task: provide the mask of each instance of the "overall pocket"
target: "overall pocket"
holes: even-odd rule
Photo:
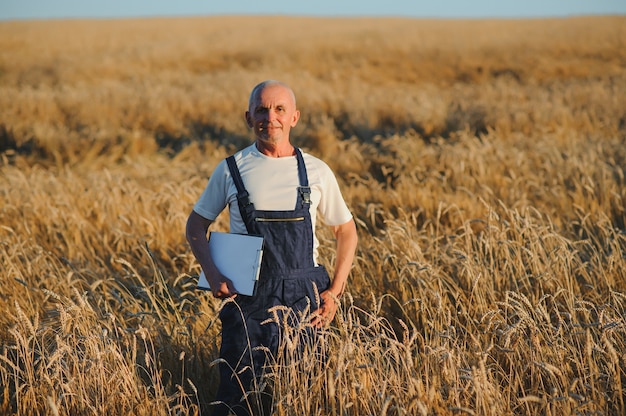
[[[309,268],[297,271],[288,278],[283,280],[283,300],[287,306],[298,312],[305,311],[308,306],[308,312],[312,312],[319,308],[321,300],[320,294],[328,288],[330,284],[330,280],[328,274],[323,266]]]

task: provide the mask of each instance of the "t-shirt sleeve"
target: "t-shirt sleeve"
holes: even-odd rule
[[[222,160],[216,167],[210,177],[208,183],[200,197],[193,208],[196,213],[205,218],[214,221],[220,213],[224,210],[228,203],[228,179],[229,175],[226,166],[226,161]]]
[[[332,226],[344,224],[352,218],[352,214],[344,200],[337,180],[334,174],[330,168],[326,163],[321,162],[320,167],[322,186],[323,189],[318,209],[326,224]]]

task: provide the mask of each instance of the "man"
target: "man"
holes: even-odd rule
[[[313,156],[303,153],[291,143],[290,132],[296,125],[300,116],[293,91],[281,81],[266,81],[255,86],[251,93],[245,119],[255,136],[255,143],[233,155],[230,163],[226,160],[219,163],[188,219],[186,233],[192,250],[206,276],[214,296],[221,299],[232,298],[221,310],[222,336],[220,374],[221,380],[216,400],[222,403],[213,414],[248,414],[251,410],[242,398],[263,371],[268,352],[276,355],[280,341],[280,327],[277,322],[268,322],[272,316],[267,310],[276,306],[289,308],[289,322],[298,323],[306,311],[312,328],[321,328],[332,320],[337,310],[337,300],[343,293],[357,246],[357,233],[353,218],[341,195],[335,176],[326,164]],[[230,212],[230,232],[264,235],[264,253],[256,294],[252,296],[237,295],[230,280],[217,270],[210,255],[206,237],[209,226],[227,205]],[[336,260],[333,279],[329,278],[325,268],[317,264],[318,244],[315,232],[317,211],[322,215],[326,223],[332,227],[336,240]]]

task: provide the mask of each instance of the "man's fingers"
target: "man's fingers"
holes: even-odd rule
[[[214,296],[221,299],[228,298],[233,298],[237,296],[237,292],[234,289],[234,288],[230,282],[222,282],[220,285],[218,290],[214,292]]]
[[[314,326],[319,328],[330,323],[333,320],[335,313],[334,309],[333,311],[323,307],[318,309],[311,314],[311,319],[310,323]]]

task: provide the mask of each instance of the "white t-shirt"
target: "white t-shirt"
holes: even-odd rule
[[[295,209],[299,183],[296,156],[273,158],[262,154],[253,144],[234,155],[245,187],[249,193],[251,201],[257,210],[280,211]],[[326,223],[331,226],[343,224],[353,218],[342,196],[335,176],[326,163],[315,157],[303,152],[311,193],[310,213],[314,231],[318,211]],[[193,208],[196,213],[210,220],[215,220],[228,204],[230,211],[230,233],[248,233],[241,217],[237,200],[237,189],[231,177],[226,161],[222,160],[214,170],[204,191]],[[313,258],[316,263],[319,243],[314,232],[314,245]]]

